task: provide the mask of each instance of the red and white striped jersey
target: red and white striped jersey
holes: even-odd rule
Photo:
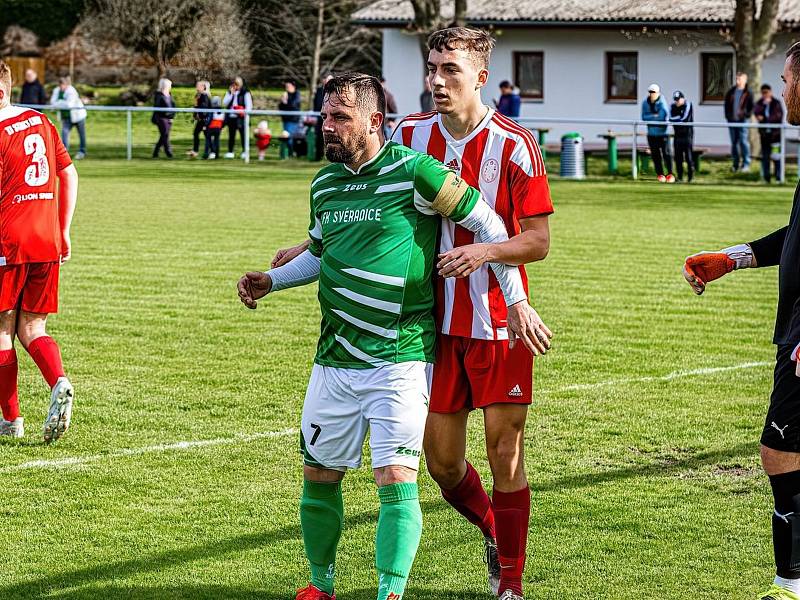
[[[488,113],[474,131],[461,140],[454,139],[445,128],[438,113],[433,112],[410,115],[398,124],[392,136],[392,140],[434,157],[456,172],[470,185],[480,190],[483,198],[504,221],[510,238],[520,233],[519,219],[553,213],[553,208],[543,159],[537,143],[530,131],[490,108]],[[496,278],[489,265],[485,264],[465,279],[439,279],[437,283],[436,313],[441,332],[449,335],[482,339],[507,339],[507,308]],[[473,233],[443,218],[440,246],[442,252],[475,242]],[[521,265],[520,272],[527,293],[527,279],[525,268]]]

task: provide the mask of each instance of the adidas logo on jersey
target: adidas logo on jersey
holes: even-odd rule
[[[457,159],[455,158],[454,158],[445,165],[450,169],[457,171],[460,169],[460,166]]]
[[[520,387],[517,383],[508,393],[508,396],[515,397],[520,397],[523,395]]]

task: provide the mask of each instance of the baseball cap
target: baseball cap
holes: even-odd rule
[[[653,83],[648,88],[648,92],[651,92],[660,93],[660,88],[657,84]]]
[[[676,90],[673,95],[673,99],[676,100],[680,99],[685,97],[682,91],[678,90]]]

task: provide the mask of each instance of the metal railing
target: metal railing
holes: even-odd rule
[[[686,126],[694,128],[711,128],[780,129],[780,149],[779,168],[780,180],[785,181],[787,130],[800,134],[800,127],[785,123],[769,124],[750,122],[738,123],[697,121],[688,124],[665,121],[646,121],[639,119],[607,119],[560,117],[521,117],[514,120],[530,129],[543,129],[539,125],[560,124],[613,126],[630,128],[632,139],[631,151],[632,155],[632,179],[638,179],[638,143],[643,127],[654,126]],[[310,111],[287,111],[260,109],[239,110],[216,108],[169,108],[145,106],[112,106],[86,105],[81,107],[89,112],[124,112],[126,116],[126,159],[132,161],[133,137],[132,114],[139,113],[166,112],[171,113],[213,113],[234,114],[244,119],[244,146],[243,159],[245,163],[249,162],[250,139],[249,130],[251,116],[283,117],[287,116],[302,119],[319,116],[320,112]],[[30,106],[38,110],[66,111],[70,109],[59,105]],[[406,116],[401,114],[388,114],[387,118],[398,120]],[[800,169],[800,151],[798,151],[798,166]],[[800,143],[800,138],[791,141]]]

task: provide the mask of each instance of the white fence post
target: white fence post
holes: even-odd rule
[[[244,156],[245,154],[244,161],[247,165],[250,161],[250,141],[249,137],[250,133],[250,114],[246,109],[244,117]]]
[[[132,137],[133,139],[132,130],[132,112],[128,109],[126,112],[126,155],[128,161],[132,160]]]
[[[633,180],[638,180],[638,122],[633,122],[633,131],[632,154],[632,176]]]
[[[782,184],[785,180],[786,170],[786,153],[787,149],[786,147],[785,128],[783,124],[781,124],[780,133],[780,151],[779,174],[779,179]]]

